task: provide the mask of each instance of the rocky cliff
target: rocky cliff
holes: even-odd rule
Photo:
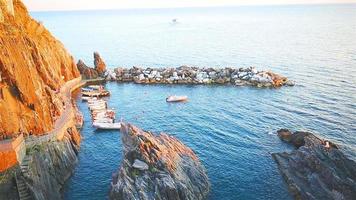
[[[284,178],[293,196],[297,199],[326,199],[324,200],[340,199],[351,200],[356,198],[356,164],[354,161],[350,160],[340,151],[336,145],[329,141],[323,140],[308,132],[298,132],[292,133],[288,130],[281,130],[277,132],[281,139],[295,146],[297,149],[289,153],[279,153],[271,154],[277,163],[280,171]]]
[[[37,145],[28,150],[28,154],[25,161],[21,166],[22,174],[30,195],[33,199],[40,200],[45,200],[49,199],[53,200],[58,199],[58,200],[62,199],[61,189],[63,188],[65,182],[71,175],[77,162],[77,155],[79,147],[79,141],[74,138],[80,137],[78,132],[74,129],[68,131],[62,141],[58,141],[46,143],[42,143],[41,145]]]
[[[43,25],[31,18],[23,3],[19,0],[0,0],[0,107],[0,139],[10,138],[15,136],[20,132],[36,134],[42,134],[52,129],[55,120],[63,110],[63,101],[58,93],[60,86],[65,82],[79,76],[79,73],[73,59],[61,43],[52,36],[49,31],[45,29]]]
[[[122,124],[121,133],[122,131],[122,139],[124,146],[124,157],[121,167],[117,173],[113,175],[113,180],[111,184],[110,195],[110,199],[144,199],[148,200],[159,199],[185,200],[190,199],[205,199],[209,193],[210,185],[204,168],[195,154],[191,149],[187,147],[175,138],[166,134],[161,134],[156,136],[149,132],[146,132],[130,124]]]

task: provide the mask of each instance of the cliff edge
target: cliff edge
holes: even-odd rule
[[[144,199],[148,200],[155,199],[169,199],[173,200],[184,199],[206,199],[210,189],[210,185],[206,174],[205,169],[193,151],[175,138],[166,134],[162,133],[156,136],[149,132],[146,132],[130,124],[122,124],[121,130],[122,134],[122,139],[124,147],[124,158],[121,166],[118,172],[113,175],[110,192],[110,199]]]
[[[61,43],[53,37],[49,31],[40,23],[31,18],[26,8],[20,0],[0,0],[0,107],[0,140],[16,137],[19,133],[39,135],[43,134],[51,130],[56,119],[60,115],[63,110],[63,100],[59,93],[60,87],[67,81],[80,76],[75,64],[74,60]]]

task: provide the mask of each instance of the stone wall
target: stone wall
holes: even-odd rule
[[[22,163],[21,162],[25,156],[26,152],[26,148],[25,141],[23,135],[21,135],[15,139],[0,141],[0,172],[2,172],[12,167],[18,163]]]

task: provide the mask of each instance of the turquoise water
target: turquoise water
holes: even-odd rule
[[[139,65],[146,66],[176,66],[185,65],[208,66],[255,66],[260,69],[269,69],[287,76],[297,82],[296,86],[277,89],[260,89],[245,87],[240,88],[228,86],[184,86],[142,85],[109,83],[105,86],[113,93],[109,100],[109,105],[117,109],[117,117],[133,123],[145,129],[157,132],[167,132],[176,136],[196,152],[207,169],[212,186],[210,199],[289,199],[288,191],[271,157],[270,152],[289,151],[291,148],[281,142],[273,132],[280,128],[289,128],[295,130],[308,130],[337,142],[348,157],[356,159],[356,25],[356,5],[351,5],[246,7],[220,8],[168,9],[31,13],[33,17],[42,21],[64,44],[76,59],[82,58],[87,64],[92,64],[92,51],[99,51],[110,67]],[[65,199],[106,199],[110,183],[112,173],[118,169],[122,156],[120,134],[114,131],[96,131],[91,128],[89,115],[85,104],[78,100],[79,106],[85,115],[85,126],[82,132],[83,137],[78,166],[65,188]],[[190,102],[181,104],[166,104],[165,97],[170,94],[183,94],[189,96]],[[171,24],[172,18],[178,18],[179,24]]]

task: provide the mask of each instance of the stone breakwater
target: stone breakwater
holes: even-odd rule
[[[126,68],[117,68],[113,70],[107,70],[105,76],[106,80],[111,80],[123,82],[134,82],[138,84],[227,84],[239,86],[247,86],[245,85],[260,87],[270,87],[293,86],[294,82],[285,77],[269,71],[258,71],[255,67],[241,68],[203,68],[183,66],[176,68],[147,68],[133,67],[128,69]]]
[[[283,129],[278,131],[278,136],[284,141],[294,145],[297,149],[289,153],[277,153],[271,154],[277,163],[279,169],[288,186],[291,193],[295,199],[326,199],[324,200],[340,199],[351,200],[356,198],[356,163],[352,160],[348,159],[338,148],[336,145],[329,141],[323,140],[308,132],[299,132],[291,133],[289,130]]]
[[[132,125],[123,123],[121,127],[124,155],[121,166],[118,172],[114,174],[109,195],[110,199],[139,199],[143,200],[164,199],[177,199],[197,200],[206,198],[210,189],[210,185],[206,174],[205,169],[193,151],[175,138],[166,134],[153,135],[152,133],[143,131]]]
[[[145,68],[139,67],[126,68],[120,67],[113,69],[107,69],[104,61],[97,52],[94,52],[94,68],[88,67],[82,60],[78,60],[77,67],[84,79],[93,79],[101,77],[108,81],[131,82],[139,84],[227,84],[239,86],[247,86],[245,85],[260,87],[270,87],[295,86],[294,82],[283,76],[270,71],[258,71],[255,67],[241,68],[228,67],[224,68],[204,68],[184,66],[173,68],[169,67],[163,68],[153,68],[149,67]]]

